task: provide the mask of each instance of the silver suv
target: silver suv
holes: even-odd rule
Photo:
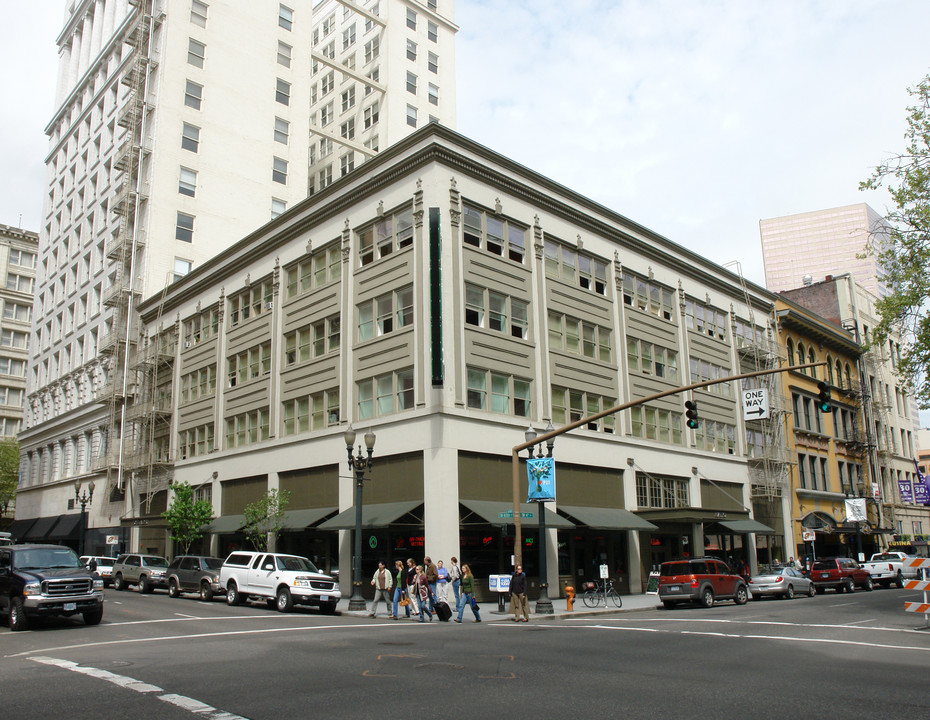
[[[141,593],[151,593],[156,587],[167,588],[166,574],[168,562],[164,557],[144,554],[123,554],[118,557],[113,567],[113,580],[114,588],[118,591],[126,590],[128,584],[137,584]]]
[[[226,588],[226,597],[228,605],[240,605],[247,599],[263,599],[281,612],[289,612],[295,604],[316,606],[326,614],[334,615],[341,593],[334,579],[320,572],[310,560],[301,556],[273,553],[238,551],[230,554],[224,562],[220,574],[220,583]]]

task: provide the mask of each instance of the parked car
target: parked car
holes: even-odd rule
[[[223,563],[223,559],[207,556],[199,556],[183,555],[174,558],[168,566],[166,574],[169,597],[176,598],[183,592],[198,592],[202,601],[212,601],[214,594],[225,594],[225,589],[219,580],[220,573]]]
[[[889,588],[893,583],[899,588],[903,588],[906,580],[918,579],[918,568],[910,566],[910,561],[918,559],[914,556],[909,556],[902,552],[896,551],[889,551],[873,554],[868,562],[861,567],[872,575],[873,582]]]
[[[732,572],[724,562],[714,557],[686,559],[662,563],[659,572],[659,596],[666,608],[672,608],[680,602],[698,602],[705,607],[711,607],[718,599],[733,599],[737,605],[745,604],[748,599],[748,592],[745,580]]]
[[[816,592],[816,588],[813,582],[794,567],[778,567],[758,574],[750,578],[748,589],[753,600],[759,600],[766,596],[770,596],[791,599],[798,595],[807,595],[814,598]]]
[[[860,567],[856,561],[851,558],[839,557],[829,557],[818,559],[814,561],[809,575],[815,584],[818,593],[828,588],[832,588],[839,592],[853,592],[856,585],[870,592],[874,586],[871,574]]]
[[[115,558],[104,556],[81,556],[80,561],[83,566],[97,572],[103,581],[105,587],[112,585],[112,574]],[[95,562],[95,566],[91,568],[91,561]]]
[[[11,533],[6,531],[0,531],[0,546],[5,546],[13,544]]]
[[[104,600],[103,581],[82,565],[73,550],[64,546],[24,544],[0,547],[0,611],[7,615],[10,629],[14,631],[26,630],[31,617],[49,615],[70,616],[80,613],[87,625],[97,625],[102,621]]]
[[[118,591],[125,590],[128,584],[137,584],[141,593],[150,593],[156,588],[167,588],[166,573],[169,562],[163,557],[155,555],[137,554],[123,554],[118,557],[113,568],[113,578],[114,588]]]
[[[328,615],[334,614],[342,593],[333,578],[320,572],[310,560],[301,556],[245,551],[238,551],[230,554],[223,563],[220,579],[226,591],[226,597],[228,605],[238,605],[249,599],[263,599],[282,612],[289,612],[295,604],[315,606]]]

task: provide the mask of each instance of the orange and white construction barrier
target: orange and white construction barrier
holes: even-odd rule
[[[905,602],[905,612],[921,613],[925,615],[927,627],[930,627],[930,581],[925,578],[930,577],[930,558],[919,558],[905,562],[906,567],[919,569],[919,573],[924,579],[907,581],[903,587],[913,590],[923,591],[923,602]]]

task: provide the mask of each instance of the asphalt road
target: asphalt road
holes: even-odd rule
[[[108,590],[103,624],[86,628],[80,619],[38,621],[28,633],[0,629],[0,712],[5,720],[41,717],[96,720],[121,717],[196,718],[402,718],[599,717],[613,718],[720,717],[784,718],[788,716],[862,718],[927,718],[930,702],[922,682],[930,657],[930,631],[919,630],[925,617],[903,612],[904,601],[923,597],[911,590],[883,589],[870,593],[828,594],[788,601],[766,600],[739,607],[727,602],[711,608],[661,609],[515,624],[506,617],[484,612],[482,623],[445,624],[347,617],[326,617],[304,608],[286,616],[259,605],[228,607],[220,599],[212,603]]]

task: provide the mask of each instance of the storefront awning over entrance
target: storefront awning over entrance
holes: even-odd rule
[[[205,526],[204,531],[216,534],[233,533],[238,531],[244,526],[245,522],[244,515],[227,515],[214,519],[209,525]]]
[[[466,500],[460,499],[460,503],[469,510],[482,518],[492,525],[502,526],[514,524],[512,503],[492,501]],[[529,527],[538,527],[537,503],[524,503],[520,505],[521,521],[522,526]],[[561,529],[574,528],[574,524],[546,507],[545,521],[547,528],[557,528]]]
[[[29,530],[34,524],[38,518],[28,518],[26,519],[15,519],[12,524],[9,531],[14,540],[20,542],[24,540]]]
[[[657,526],[652,523],[637,516],[632,512],[619,508],[610,508],[575,506],[558,506],[559,512],[564,513],[582,524],[592,528],[605,529],[648,531],[657,530]]]
[[[653,522],[705,523],[722,522],[725,517],[727,521],[744,520],[748,519],[748,512],[728,511],[724,513],[717,511],[700,508],[671,508],[667,509],[645,510],[637,512],[638,516]]]
[[[49,533],[61,516],[39,517],[22,539],[27,542],[32,542],[39,543],[47,541]]]
[[[753,519],[747,519],[745,520],[717,521],[719,525],[735,533],[752,533],[768,535],[776,535],[775,530]]]
[[[406,501],[400,502],[362,505],[362,526],[367,528],[376,527],[386,527],[422,504],[422,501]],[[356,516],[356,508],[353,506],[343,511],[334,517],[320,524],[318,528],[322,530],[349,530],[355,528]]]
[[[322,508],[314,508],[286,511],[283,523],[283,529],[288,530],[302,530],[315,525],[324,518],[335,513],[339,509],[336,507],[326,507]]]
[[[52,541],[71,540],[78,540],[80,536],[81,521],[82,517],[81,513],[75,513],[71,514],[65,514],[59,517],[58,521],[50,531],[47,536],[48,540]]]

